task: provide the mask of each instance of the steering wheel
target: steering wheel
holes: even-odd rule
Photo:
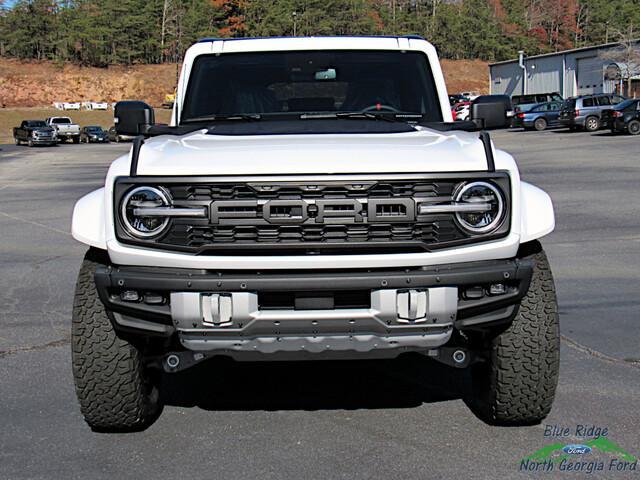
[[[396,113],[400,113],[400,110],[390,105],[385,104],[381,104],[377,103],[379,104],[372,105],[362,110],[362,112],[363,112],[386,111]]]

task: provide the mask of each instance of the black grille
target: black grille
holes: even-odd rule
[[[175,200],[195,201],[214,200],[273,199],[287,199],[294,198],[317,199],[354,198],[366,196],[372,198],[382,198],[415,197],[420,198],[442,196],[451,196],[456,183],[452,182],[425,182],[421,183],[405,182],[388,182],[355,181],[351,182],[305,182],[307,185],[295,185],[277,182],[237,184],[218,184],[191,186],[187,185],[177,185],[169,187]]]
[[[508,231],[508,226],[489,236],[472,237],[459,227],[452,214],[423,215],[419,213],[418,203],[449,203],[459,184],[469,179],[452,177],[434,180],[428,179],[374,180],[370,178],[321,181],[310,179],[283,182],[273,181],[240,182],[224,181],[209,182],[199,179],[190,184],[176,179],[166,183],[136,177],[135,183],[158,185],[169,191],[175,207],[205,206],[208,211],[208,219],[173,218],[166,233],[158,238],[143,241],[131,238],[118,224],[118,235],[123,242],[202,254],[324,254],[331,253],[420,252],[504,236]],[[133,185],[130,179],[122,179],[116,190],[116,203]],[[508,178],[503,175],[497,181],[508,195]]]
[[[164,239],[167,243],[195,247],[201,247],[211,244],[240,243],[288,243],[311,242],[341,243],[356,242],[401,242],[414,241],[432,244],[439,240],[450,241],[457,239],[457,229],[451,221],[443,220],[420,224],[416,223],[344,225],[294,225],[235,226],[231,225],[215,226],[203,226],[175,225]]]

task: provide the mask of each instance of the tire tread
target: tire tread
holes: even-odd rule
[[[509,327],[493,339],[490,348],[490,358],[481,375],[473,380],[489,382],[477,410],[481,417],[489,423],[503,425],[532,425],[540,423],[550,412],[555,395],[559,372],[560,335],[557,302],[553,278],[547,257],[537,242],[533,242],[534,252],[526,257],[534,261],[534,270],[529,290],[521,302],[517,316]]]
[[[84,418],[93,430],[118,432],[142,430],[152,423],[160,413],[162,407],[157,397],[157,392],[149,386],[145,373],[142,354],[135,346],[125,340],[117,337],[104,306],[98,296],[94,281],[94,273],[99,264],[96,252],[89,251],[85,257],[78,278],[74,300],[72,323],[72,365],[77,395]]]

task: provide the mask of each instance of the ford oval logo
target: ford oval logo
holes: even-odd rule
[[[592,448],[586,445],[578,444],[569,444],[564,447],[563,450],[566,454],[575,455],[581,455],[589,453],[592,451]]]

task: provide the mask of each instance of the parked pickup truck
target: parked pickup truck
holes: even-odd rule
[[[50,117],[45,120],[47,124],[56,130],[59,141],[64,142],[70,139],[74,143],[79,143],[80,139],[80,126],[72,122],[71,118],[67,117]]]
[[[55,129],[49,126],[43,120],[26,120],[21,122],[21,126],[13,128],[13,133],[15,144],[19,145],[25,142],[31,147],[37,145],[53,145],[57,144],[57,135]]]
[[[453,122],[442,70],[434,46],[417,36],[401,37],[334,37],[203,40],[186,51],[170,126],[156,126],[154,110],[143,102],[119,102],[114,109],[118,134],[137,136],[129,152],[112,162],[103,187],[77,201],[71,226],[74,238],[88,246],[77,280],[72,325],[72,362],[78,400],[86,422],[97,431],[129,431],[147,428],[162,411],[164,378],[217,355],[241,361],[394,358],[402,354],[422,355],[456,368],[467,369],[472,388],[460,390],[478,416],[493,425],[528,425],[541,422],[551,409],[558,378],[560,337],[557,303],[550,266],[539,239],[555,229],[552,199],[542,190],[521,180],[514,157],[494,147],[488,133],[477,130],[486,121]],[[202,385],[222,379],[206,376]]]

